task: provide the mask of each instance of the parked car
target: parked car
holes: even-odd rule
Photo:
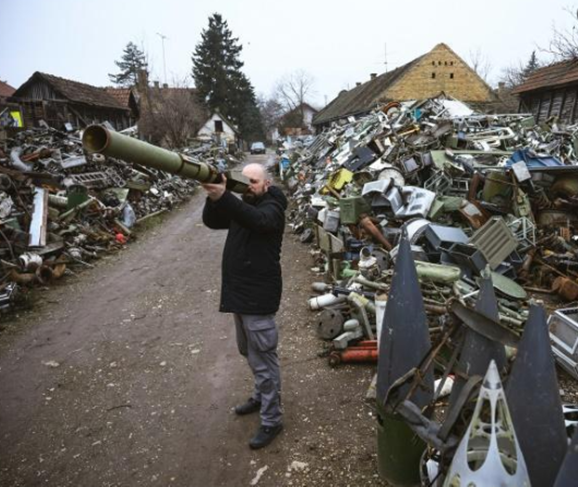
[[[252,154],[265,154],[266,150],[265,146],[263,142],[255,142],[251,145],[250,152]]]

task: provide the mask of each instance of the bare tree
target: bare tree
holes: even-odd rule
[[[506,88],[510,89],[523,83],[536,70],[542,66],[536,55],[535,50],[531,54],[529,59],[525,65],[520,62],[511,65],[503,69],[499,81],[503,83]]]
[[[574,24],[570,30],[567,29],[561,30],[555,27],[553,29],[553,36],[549,44],[549,47],[541,50],[554,56],[557,61],[570,60],[578,59],[578,31],[577,29],[578,13],[566,8],[566,12],[573,18]]]
[[[270,134],[278,125],[285,111],[283,104],[274,96],[267,98],[262,94],[258,96],[257,102],[267,134]]]
[[[276,84],[274,92],[274,96],[283,106],[286,112],[291,112],[299,107],[302,121],[304,117],[303,105],[314,93],[314,79],[310,74],[305,71],[300,69],[292,72],[279,80]]]
[[[207,115],[206,109],[199,103],[195,90],[190,88],[183,82],[176,82],[173,87],[148,87],[145,94],[141,94],[141,116],[139,122],[139,131],[152,142],[171,148],[176,148],[185,146],[190,138],[195,136],[205,120]]]
[[[492,66],[490,62],[486,56],[482,52],[481,48],[479,46],[474,50],[469,50],[469,58],[470,64],[473,70],[487,83],[489,83],[489,77],[492,70]]]

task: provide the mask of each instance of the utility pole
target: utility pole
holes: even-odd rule
[[[168,37],[162,34],[157,32],[157,35],[161,38],[162,44],[163,63],[164,75],[164,82],[166,85],[167,81],[166,70],[165,51],[165,47],[164,43],[165,39],[168,39]]]

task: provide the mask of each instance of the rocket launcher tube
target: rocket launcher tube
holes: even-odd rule
[[[222,179],[222,175],[212,166],[203,162],[196,161],[184,155],[167,150],[134,138],[111,131],[100,125],[91,125],[85,130],[82,138],[83,146],[89,153],[96,153],[130,162],[139,164],[143,166],[160,170],[189,179],[193,179],[202,183],[219,183]],[[239,193],[244,193],[248,186],[247,182],[227,175],[227,189]]]

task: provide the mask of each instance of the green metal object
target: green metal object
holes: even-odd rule
[[[222,175],[211,165],[195,160],[191,158],[118,133],[99,125],[91,125],[84,132],[82,140],[84,148],[91,153],[97,153],[160,170],[186,178],[193,179],[203,183],[219,183],[222,179]],[[234,177],[227,173],[227,189],[239,193],[244,193],[248,186],[248,182],[238,175]]]
[[[339,200],[340,216],[341,223],[346,224],[357,224],[361,214],[368,213],[370,212],[371,208],[365,199],[361,196],[355,196],[353,197],[344,197]]]
[[[409,486],[420,485],[420,478],[419,469],[420,459],[426,447],[425,443],[412,431],[408,425],[400,416],[386,413],[378,402],[377,409],[378,424],[377,425],[378,471],[381,478],[394,486]]]
[[[85,186],[81,185],[71,185],[68,191],[67,210],[71,210],[71,209],[76,207],[87,201],[89,197],[88,190]]]
[[[511,298],[516,299],[522,300],[527,299],[528,295],[524,288],[511,279],[495,272],[491,272],[491,278],[494,288],[503,294]]]
[[[461,269],[456,266],[444,265],[420,261],[415,260],[415,264],[418,277],[421,279],[447,284],[451,284],[459,280],[461,275]]]

